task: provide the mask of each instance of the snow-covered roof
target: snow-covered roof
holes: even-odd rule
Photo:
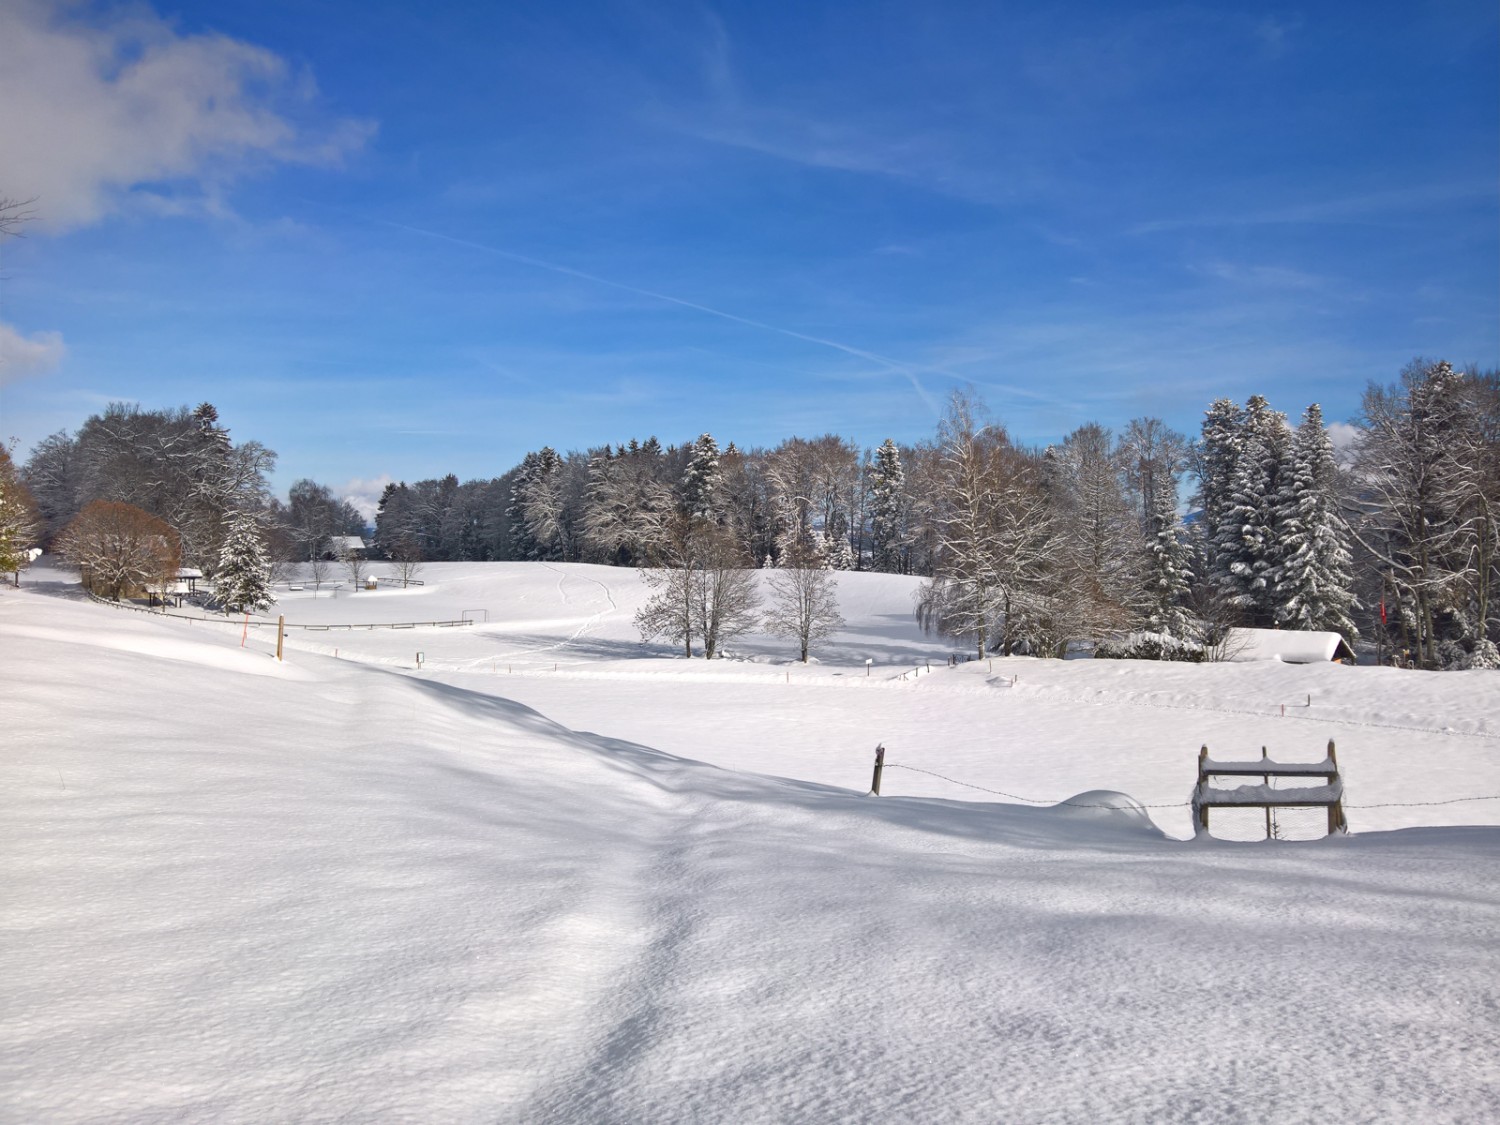
[[[1352,661],[1355,656],[1345,640],[1338,632],[1237,628],[1232,630],[1227,647],[1228,659],[1232,661],[1278,660],[1288,663],[1311,663],[1345,659]]]
[[[203,573],[200,569],[188,567],[181,567],[176,572],[176,577],[181,579],[194,578],[203,578]]]
[[[331,536],[329,539],[330,549],[334,551],[347,550],[362,550],[366,548],[366,544],[362,538],[357,536]]]

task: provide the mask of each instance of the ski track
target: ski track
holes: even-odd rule
[[[570,636],[556,643],[476,658],[466,663],[453,665],[447,669],[453,671],[470,671],[502,659],[511,660],[518,656],[547,652],[557,652],[569,648],[580,638],[593,631],[608,614],[617,611],[618,607],[608,586],[598,579],[588,578],[604,591],[608,607],[589,617]],[[571,599],[563,586],[570,575],[543,561],[542,566],[558,575],[557,590],[564,606],[571,606]]]

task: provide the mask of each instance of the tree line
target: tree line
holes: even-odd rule
[[[1414,361],[1393,384],[1369,386],[1345,463],[1338,462],[1319,408],[1310,405],[1294,425],[1262,397],[1212,402],[1193,440],[1153,418],[1132,419],[1118,435],[1090,422],[1045,449],[1018,444],[973,395],[954,394],[931,439],[864,450],[843,437],[791,438],[770,449],[721,446],[712,435],[666,447],[654,437],[564,454],[544,445],[501,476],[460,482],[456,476],[390,484],[379,498],[373,552],[408,567],[420,560],[558,560],[648,568],[656,588],[641,628],[712,656],[751,616],[738,576],[766,566],[789,575],[864,570],[922,576],[916,611],[925,626],[988,652],[1059,655],[1080,641],[1108,654],[1197,660],[1213,654],[1231,625],[1335,630],[1354,641],[1362,632],[1418,667],[1500,667],[1500,619],[1493,594],[1500,574],[1500,382],[1494,372],[1458,371],[1445,362]],[[339,537],[365,533],[361,515],[324,485],[300,479],[282,503],[265,485],[275,455],[254,441],[234,444],[211,406],[155,412],[116,403],[80,427],[42,440],[1,498],[29,489],[43,541],[53,542],[94,501],[132,504],[169,527],[184,561],[214,575],[281,563],[327,561]],[[776,599],[790,636],[821,629],[827,583],[809,579]]]

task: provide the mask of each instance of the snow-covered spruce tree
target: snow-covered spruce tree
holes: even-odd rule
[[[509,550],[512,557],[519,560],[533,560],[542,556],[542,548],[529,528],[525,513],[529,495],[538,477],[540,455],[536,452],[527,452],[515,471],[508,504],[505,514],[509,535]]]
[[[1282,557],[1278,503],[1283,479],[1291,472],[1291,434],[1284,415],[1271,409],[1265,398],[1257,395],[1248,399],[1239,452],[1230,481],[1227,502],[1219,518],[1218,532],[1212,548],[1216,551],[1216,570],[1225,601],[1240,613],[1244,624],[1254,627],[1273,627],[1276,620],[1275,587]]]
[[[723,480],[718,444],[711,434],[704,433],[694,442],[688,464],[680,485],[681,507],[690,519],[718,522],[721,515]]]
[[[232,512],[226,520],[227,528],[215,570],[215,599],[226,612],[247,612],[267,608],[276,601],[271,588],[271,569],[257,520],[250,512]]]
[[[1225,515],[1230,505],[1234,474],[1244,442],[1245,411],[1230,399],[1218,399],[1212,403],[1204,418],[1200,437],[1189,450],[1189,460],[1199,486],[1194,498],[1202,512],[1196,532],[1203,551],[1205,563],[1203,579],[1221,590],[1227,583],[1229,559],[1220,555],[1217,545]]]
[[[1282,483],[1278,503],[1279,546],[1282,556],[1274,591],[1276,625],[1288,629],[1337,631],[1351,642],[1359,635],[1352,616],[1355,605],[1349,531],[1338,510],[1338,477],[1332,445],[1324,425],[1319,404],[1309,406],[1292,442],[1292,471]]]
[[[877,450],[874,458],[871,509],[872,567],[878,572],[903,573],[905,569],[903,547],[906,511],[905,476],[898,448],[888,437]]]
[[[854,569],[855,561],[851,544],[847,532],[840,533],[836,528],[834,535],[824,538],[825,547],[823,552],[826,568],[831,570],[846,571]]]
[[[374,544],[379,553],[385,557],[394,559],[402,545],[416,544],[419,551],[423,528],[415,490],[403,482],[387,484],[382,492],[376,512]]]
[[[0,573],[16,575],[19,583],[19,572],[31,562],[30,549],[35,546],[35,538],[40,528],[35,506],[28,489],[22,481],[7,448],[0,444]]]
[[[567,528],[562,476],[563,460],[553,448],[545,445],[540,451],[526,454],[515,476],[507,515],[511,531],[511,550],[516,558],[530,560],[553,560],[563,558]]]
[[[1145,564],[1143,568],[1144,608],[1143,623],[1150,632],[1166,634],[1178,640],[1190,639],[1194,633],[1193,616],[1188,607],[1192,589],[1191,550],[1185,538],[1176,509],[1175,485],[1169,476],[1155,480],[1152,492],[1151,536],[1147,546]]]
[[[537,558],[553,560],[564,558],[567,533],[567,510],[564,491],[563,458],[549,446],[544,446],[538,455],[537,472],[527,491],[524,507],[524,516],[527,527],[540,552]]]

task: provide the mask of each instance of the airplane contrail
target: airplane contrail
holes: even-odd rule
[[[520,264],[685,308],[744,326],[825,347],[880,366],[907,379],[916,394],[936,418],[942,415],[942,407],[922,384],[919,375],[925,373],[940,375],[962,383],[976,382],[971,378],[935,365],[915,365],[847,344],[746,317],[697,302],[607,278],[571,267],[480,242],[390,220],[359,216],[379,225],[478,251]],[[1016,396],[1058,406],[1058,400],[1043,393],[1011,385],[980,381]]]
[[[532,267],[587,281],[592,283],[686,308],[735,323],[833,349],[876,364],[907,378],[914,391],[936,417],[942,409],[918,379],[917,372],[923,370],[939,371],[935,368],[915,368],[894,359],[835,341],[759,321],[668,294],[616,281],[570,267],[478,242],[389,220],[375,219],[381,225],[476,250]]]

